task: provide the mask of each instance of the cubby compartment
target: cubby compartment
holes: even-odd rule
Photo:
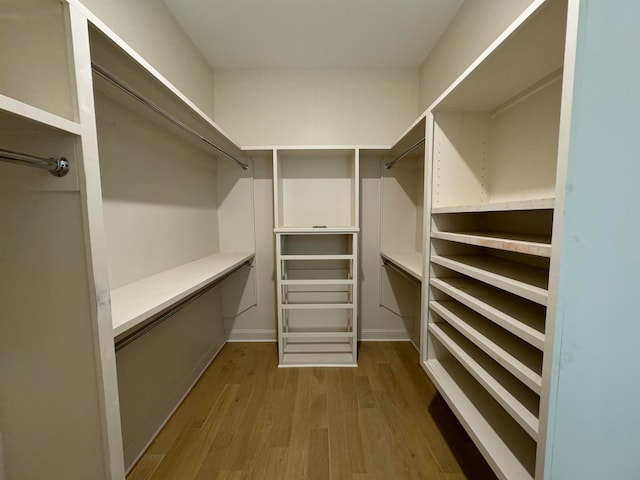
[[[0,4],[0,80],[0,105],[7,109],[35,119],[45,118],[64,126],[77,121],[77,101],[72,57],[70,47],[72,41],[69,26],[69,8],[66,3],[55,0],[38,0],[34,1],[10,0]]]
[[[275,227],[277,231],[283,231],[299,229],[330,230],[345,230],[352,231],[359,226],[359,182],[357,150],[345,149],[277,149],[274,165]]]

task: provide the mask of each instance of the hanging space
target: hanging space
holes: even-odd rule
[[[380,274],[379,299],[380,305],[402,319],[410,339],[418,350],[420,343],[420,324],[422,297],[422,285],[424,265],[424,200],[427,194],[425,179],[425,117],[421,116],[382,158],[381,179]]]
[[[255,304],[253,189],[251,165],[239,148],[226,138],[215,124],[176,90],[135,59],[122,41],[112,34],[91,27],[90,35],[107,260],[126,468],[133,465],[226,341],[223,316],[246,310]]]

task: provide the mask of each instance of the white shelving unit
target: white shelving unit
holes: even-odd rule
[[[433,191],[428,201],[429,273],[422,356],[423,367],[501,480],[542,479],[548,385],[549,322],[547,307],[554,292],[550,291],[550,269],[556,254],[552,243],[555,206],[567,5],[564,1],[541,1],[534,4],[428,109],[428,177]]]
[[[278,323],[278,339],[280,366],[355,366],[357,362],[358,278],[359,162],[357,149],[328,148],[324,149],[276,149],[274,155],[274,207],[275,217]]]

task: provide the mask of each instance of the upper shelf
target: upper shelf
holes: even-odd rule
[[[477,232],[432,232],[432,238],[456,242],[471,245],[538,256],[547,257],[551,257],[551,237],[542,235],[533,235],[517,234],[506,232],[479,231]]]
[[[274,233],[291,234],[295,234],[300,233],[305,234],[309,233],[314,234],[324,234],[359,233],[359,227],[343,226],[324,226],[322,227],[280,227],[274,228]]]
[[[0,109],[10,113],[62,131],[76,135],[80,135],[81,127],[79,123],[69,120],[65,118],[25,103],[10,97],[0,94]]]
[[[204,287],[236,269],[253,258],[253,253],[243,252],[241,253],[217,253],[143,279],[118,288],[111,291],[111,299],[113,330],[114,338],[184,299]]]
[[[436,207],[432,208],[432,214],[463,213],[488,212],[507,211],[536,210],[553,209],[555,204],[555,198],[543,198],[518,201],[498,202],[484,203],[465,205],[444,207]]]
[[[511,29],[504,32],[452,85],[433,105],[434,109],[441,110],[491,111],[497,109],[538,83],[557,75],[563,65],[564,55],[564,42],[566,23],[566,6],[563,2],[545,1],[536,1],[523,13],[523,17],[529,17],[526,22],[515,21]]]

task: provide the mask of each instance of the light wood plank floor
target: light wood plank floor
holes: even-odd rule
[[[360,345],[358,368],[300,368],[278,369],[275,343],[232,343],[226,345],[129,475],[126,480],[227,480],[231,479],[364,480],[424,479],[431,480],[495,479],[493,474],[418,364],[418,354],[409,342],[367,342]]]

